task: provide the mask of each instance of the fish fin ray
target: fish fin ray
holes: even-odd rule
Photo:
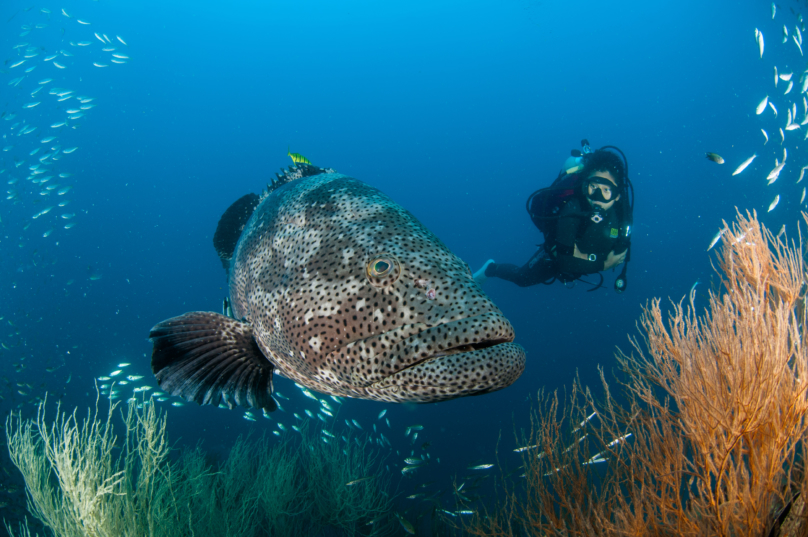
[[[162,389],[166,392],[200,404],[218,404],[223,402],[232,408],[233,404],[275,411],[277,406],[272,396],[274,365],[263,355],[254,338],[249,325],[216,313],[206,312],[191,312],[162,322],[151,328],[150,337],[153,344],[152,370]]]

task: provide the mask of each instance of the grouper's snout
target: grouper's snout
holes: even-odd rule
[[[499,390],[509,386],[523,373],[525,365],[525,351],[520,345],[508,341],[491,347],[454,354],[440,355],[418,363],[384,379],[370,388],[378,392],[378,399],[393,402],[437,402],[466,396],[479,395]]]
[[[350,374],[349,383],[358,388],[363,388],[370,398],[391,402],[434,402],[495,391],[509,386],[522,374],[525,364],[525,354],[522,347],[513,343],[514,333],[512,326],[502,314],[497,311],[427,327],[422,323],[405,326],[352,343],[337,351],[330,358],[338,365],[351,365],[344,371]]]

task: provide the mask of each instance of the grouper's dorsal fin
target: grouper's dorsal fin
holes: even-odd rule
[[[220,219],[213,237],[213,243],[225,269],[229,268],[230,262],[241,234],[246,224],[260,201],[260,197],[255,194],[251,193],[242,197],[232,204],[225,212]]]
[[[308,163],[301,162],[290,166],[286,169],[281,168],[280,173],[276,173],[277,178],[272,181],[272,183],[267,185],[267,190],[263,193],[262,198],[267,196],[280,187],[293,181],[306,177],[314,176],[327,173],[335,173],[335,170],[330,168],[321,168]]]

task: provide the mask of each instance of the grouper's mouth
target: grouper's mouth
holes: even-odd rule
[[[404,326],[354,342],[332,354],[332,360],[341,359],[350,371],[350,383],[357,388],[364,389],[371,398],[396,402],[431,402],[497,390],[507,386],[517,379],[524,369],[524,352],[520,346],[513,343],[514,334],[512,326],[499,312],[489,312],[481,315],[430,326],[421,323]]]
[[[474,352],[495,347],[498,345],[510,343],[510,340],[504,339],[488,340],[480,343],[464,344],[460,345],[436,352],[407,366],[400,369],[393,375],[399,375],[408,370],[420,367],[430,362],[444,357]],[[383,380],[371,385],[373,387],[378,387],[385,381]],[[492,349],[494,352],[496,349]]]
[[[452,347],[444,351],[440,351],[435,353],[424,361],[428,361],[435,358],[480,350],[495,346],[504,343],[511,342],[506,339],[500,339],[498,340],[491,340],[480,343],[477,343]],[[417,363],[410,367],[423,363],[423,361]]]

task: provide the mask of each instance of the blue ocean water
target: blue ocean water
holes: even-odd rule
[[[767,2],[544,2],[524,0],[384,3],[363,1],[217,2],[70,0],[48,6],[10,0],[0,5],[2,65],[0,181],[9,181],[7,199],[0,199],[0,369],[4,378],[0,411],[35,412],[31,399],[47,392],[66,408],[85,408],[95,401],[94,380],[125,362],[151,386],[149,328],[164,319],[192,310],[220,310],[227,280],[211,243],[217,221],[229,204],[247,192],[259,192],[281,167],[290,165],[287,149],[377,187],[409,210],[475,270],[489,258],[522,265],[542,240],[523,207],[529,194],[553,181],[566,157],[587,137],[594,147],[617,145],[627,154],[636,198],[628,291],[618,295],[611,289],[617,272],[606,272],[604,288],[589,294],[587,285],[521,288],[492,278],[484,289],[511,321],[528,358],[525,373],[513,386],[494,394],[431,405],[391,405],[348,399],[337,416],[380,426],[399,453],[389,460],[394,474],[411,451],[430,441],[430,479],[446,487],[472,463],[496,461],[515,466],[513,428],[525,427],[538,390],[564,389],[578,372],[585,384],[597,385],[597,366],[615,369],[615,347],[628,351],[643,304],[656,297],[680,301],[698,278],[704,292],[712,278],[710,240],[736,210],[756,210],[769,229],[796,235],[803,184],[796,184],[804,159],[803,127],[780,136],[789,106],[796,102],[797,122],[805,116],[800,80],[805,61],[792,38],[800,3],[782,1],[773,21]],[[211,452],[225,452],[239,434],[272,430],[274,420],[244,421],[241,412],[191,405],[168,407],[169,436],[184,446],[202,441]],[[77,150],[45,165],[58,187],[44,195],[29,175],[54,144]],[[290,397],[280,421],[294,424],[291,412],[314,407],[289,380],[276,379],[276,389]],[[788,148],[788,164],[771,187],[764,178]],[[785,96],[786,80],[774,87],[773,68],[793,75],[794,89]],[[766,94],[779,110],[755,115],[755,107]],[[731,177],[733,169],[753,154],[759,156],[744,173]],[[414,445],[403,431],[412,424],[425,426]],[[755,27],[767,37],[762,60],[755,39]],[[720,166],[705,159],[706,150],[721,154],[727,163]],[[95,107],[80,112],[78,97],[90,97]],[[392,429],[375,419],[385,407]],[[417,476],[400,484],[405,492],[419,482]],[[766,212],[775,195],[781,196],[776,210]],[[790,28],[787,43],[781,42],[783,24]]]

